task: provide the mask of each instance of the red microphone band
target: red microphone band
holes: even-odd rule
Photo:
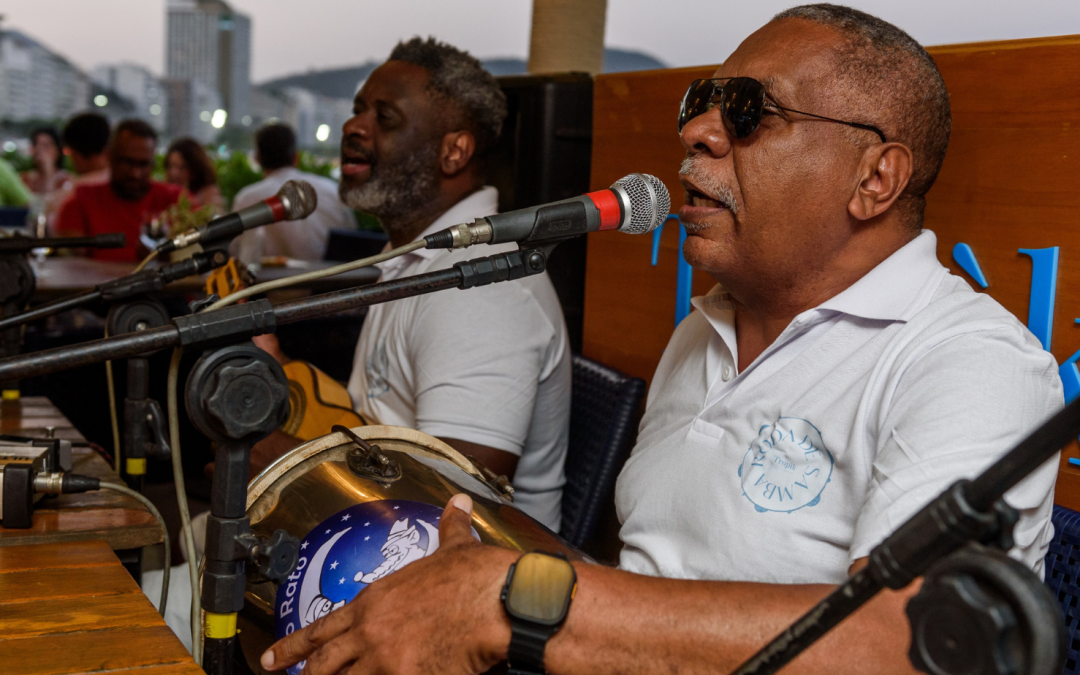
[[[264,201],[271,207],[275,223],[287,219],[287,214],[285,206],[279,197],[273,196]]]
[[[589,193],[585,195],[589,197],[600,212],[600,217],[601,223],[598,230],[604,230],[617,229],[620,225],[623,219],[622,209],[618,198],[614,192],[610,189],[606,189]]]

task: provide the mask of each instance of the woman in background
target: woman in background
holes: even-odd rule
[[[217,183],[217,177],[212,161],[202,146],[192,138],[179,138],[171,144],[166,154],[165,168],[167,182],[183,187],[197,206],[211,205],[217,213],[222,213],[224,209],[223,199]]]
[[[73,187],[71,174],[63,168],[64,158],[59,132],[54,127],[39,127],[30,132],[31,152],[34,168],[21,174],[21,179],[26,186],[40,201],[42,211],[45,215],[50,227],[60,206]]]

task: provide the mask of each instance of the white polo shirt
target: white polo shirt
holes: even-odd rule
[[[692,302],[697,309],[674,332],[652,382],[637,444],[618,481],[616,498],[623,544],[621,568],[666,577],[782,583],[839,583],[847,577],[849,567],[955,480],[976,476],[1064,404],[1055,361],[1024,326],[989,296],[978,294],[936,260],[936,235],[926,230],[845,291],[797,317],[745,371],[738,372],[733,306],[719,287]],[[1050,519],[1058,462],[1055,457],[1007,494],[1007,501],[1021,511],[1012,554],[1039,572],[1053,531]]]
[[[336,181],[289,166],[271,171],[263,180],[245,187],[236,194],[232,207],[235,212],[276,195],[283,184],[289,180],[299,180],[309,182],[317,194],[317,209],[305,219],[280,222],[246,231],[234,239],[229,251],[246,264],[260,264],[264,256],[283,256],[297,260],[312,261],[324,260],[330,230],[335,228],[354,229],[357,223],[352,212],[338,197],[338,185]]]
[[[571,384],[570,348],[560,304],[547,274],[465,290],[452,289],[370,307],[361,332],[348,389],[360,413],[381,423],[414,428],[437,437],[457,439],[489,446],[520,457],[513,480],[515,504],[553,530],[559,529],[569,424]],[[517,249],[516,243],[452,250],[419,250],[380,265],[384,281],[452,267],[453,263]],[[417,238],[497,212],[498,191],[486,186],[453,206]]]

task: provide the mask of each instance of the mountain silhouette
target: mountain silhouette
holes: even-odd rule
[[[359,86],[380,63],[371,61],[357,66],[312,70],[305,73],[285,76],[273,79],[258,85],[260,89],[271,90],[292,87],[302,88],[331,98],[352,99]],[[666,64],[653,57],[639,51],[605,48],[603,72],[607,73],[666,68]],[[495,76],[522,75],[527,73],[527,63],[525,59],[507,57],[480,60],[485,68]]]

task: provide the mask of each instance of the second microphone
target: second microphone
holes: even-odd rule
[[[316,210],[317,204],[317,196],[313,187],[305,181],[291,180],[284,183],[276,195],[238,211],[216,218],[205,225],[179,235],[159,245],[156,250],[159,256],[199,243],[204,245],[232,239],[246,230],[282,221],[304,219]]]

